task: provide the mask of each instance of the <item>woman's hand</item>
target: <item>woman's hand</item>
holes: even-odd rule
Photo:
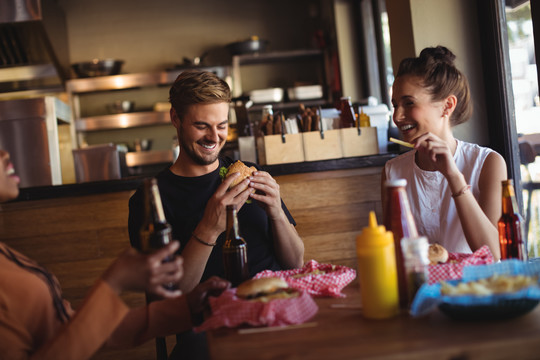
[[[168,257],[173,257],[180,245],[178,241],[173,242],[151,254],[143,254],[131,248],[122,253],[109,267],[101,278],[105,281],[119,294],[123,291],[145,291],[159,296],[165,298],[171,298],[181,295],[181,290],[168,290],[163,287],[163,284],[176,283],[183,277],[183,260],[180,256],[175,257],[173,261],[163,263],[162,261]]]
[[[448,143],[437,136],[429,132],[420,136],[414,140],[415,147],[421,155],[422,159],[421,161],[428,162],[421,165],[427,166],[429,170],[436,170],[442,173],[447,179],[460,173],[454,160],[453,150],[450,147]]]

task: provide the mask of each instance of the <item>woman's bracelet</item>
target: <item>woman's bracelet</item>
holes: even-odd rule
[[[212,243],[207,242],[201,239],[194,233],[192,233],[192,237],[197,241],[202,244],[213,247],[214,246],[217,244],[217,241],[216,241]]]
[[[461,190],[456,193],[452,194],[452,197],[455,198],[459,197],[463,195],[468,192],[471,188],[471,185],[466,185],[466,186],[461,189]]]

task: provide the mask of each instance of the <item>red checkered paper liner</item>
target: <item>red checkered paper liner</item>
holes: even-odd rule
[[[486,244],[472,254],[460,253],[449,253],[449,257],[446,263],[428,266],[429,274],[428,284],[433,284],[443,280],[447,280],[462,279],[463,267],[471,265],[481,265],[494,263],[494,259],[487,245]]]
[[[341,290],[356,278],[356,271],[346,266],[327,264],[321,264],[314,260],[311,260],[301,268],[289,270],[277,271],[265,270],[255,275],[255,278],[272,277],[279,277],[285,280],[291,288],[305,291],[314,296],[344,297],[345,295],[341,293]],[[321,271],[325,273],[318,274],[317,271]],[[297,275],[305,274],[305,276],[299,276]]]
[[[196,333],[222,327],[234,328],[242,324],[248,324],[254,326],[283,326],[303,323],[312,318],[318,311],[318,306],[312,298],[307,292],[300,292],[300,296],[293,298],[275,299],[265,303],[260,301],[239,299],[236,295],[236,288],[225,291],[218,297],[210,297],[209,302],[211,310],[211,316],[198,327],[194,329]]]

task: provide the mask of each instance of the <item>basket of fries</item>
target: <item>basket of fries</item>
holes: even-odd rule
[[[442,281],[435,284],[423,285],[418,292],[411,306],[411,316],[422,316],[437,308],[446,315],[457,320],[501,320],[523,315],[534,309],[540,301],[540,263],[527,263],[517,260],[506,260],[499,263],[486,265],[468,266],[464,268],[463,278],[459,280]]]

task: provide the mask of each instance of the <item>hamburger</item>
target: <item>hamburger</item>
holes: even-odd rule
[[[285,280],[277,277],[269,277],[267,278],[251,279],[242,283],[237,287],[236,294],[237,297],[245,300],[258,301],[266,303],[278,299],[288,299],[298,297],[299,293],[297,290],[290,288]]]
[[[428,258],[430,262],[430,264],[435,265],[441,263],[445,263],[448,261],[449,255],[447,250],[442,246],[438,244],[430,244],[428,250]]]
[[[230,176],[235,173],[241,174],[233,181],[229,187],[229,189],[237,185],[247,178],[251,176],[253,172],[258,170],[253,166],[249,167],[242,162],[243,161],[238,160],[227,168],[223,167],[220,170],[220,176],[224,179]]]

